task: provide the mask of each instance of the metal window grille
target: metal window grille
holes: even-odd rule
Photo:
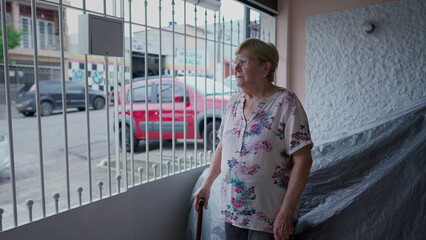
[[[234,90],[231,62],[238,43],[244,39],[246,26],[243,19],[231,19],[222,12],[214,12],[188,3],[184,0],[170,0],[144,1],[104,0],[101,12],[86,1],[28,0],[31,4],[31,17],[20,16],[20,30],[24,32],[21,38],[22,47],[32,49],[25,59],[19,59],[7,51],[6,19],[2,17],[1,22],[4,54],[0,82],[0,127],[1,139],[7,140],[7,147],[10,179],[8,184],[0,184],[0,194],[7,192],[11,204],[3,207],[0,199],[0,232],[7,228],[11,228],[122,192],[131,187],[210,163],[215,144],[210,151],[208,143],[214,143],[227,97],[224,93]],[[73,54],[75,36],[68,35],[68,26],[77,18],[69,18],[68,11],[77,14],[89,13],[124,20],[126,31],[123,58],[93,56]],[[14,102],[24,84],[33,84],[36,111],[33,118],[17,117]],[[60,88],[57,101],[61,103],[52,116],[42,117],[41,113],[47,102],[42,86],[46,80],[60,80]],[[40,19],[35,10],[39,6],[45,6],[58,12],[59,18],[53,21]],[[75,105],[81,112],[67,109],[80,101],[68,85],[69,81],[82,84],[83,105]],[[105,109],[97,111],[91,111],[95,105],[91,94],[92,90],[103,90]],[[21,172],[23,158],[32,158],[33,171],[25,175]],[[57,51],[56,56],[47,55],[41,50],[50,48]],[[1,16],[6,16],[6,0],[1,0]],[[22,195],[22,189],[31,190],[34,194],[29,197]],[[164,24],[163,16],[170,14],[170,25]],[[32,140],[26,147],[19,144],[26,139]],[[135,125],[134,118],[146,118]],[[53,133],[49,130],[53,125],[57,129]],[[143,12],[143,17],[133,14]],[[135,152],[137,147],[146,149]],[[0,158],[0,165],[7,161]],[[195,91],[200,97],[193,98]],[[225,86],[229,80],[230,87]],[[29,115],[33,112],[23,112]],[[26,148],[35,150],[30,152]]]

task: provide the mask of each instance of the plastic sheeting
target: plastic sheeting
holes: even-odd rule
[[[312,152],[314,161],[308,183],[301,199],[299,223],[296,231],[298,239],[325,239],[329,240],[356,239],[426,239],[426,99],[422,98],[403,110],[382,118],[358,131],[332,142],[321,144],[315,147]],[[202,240],[208,240],[225,239],[223,221],[220,215],[219,207],[220,197],[218,193],[220,186],[219,181],[215,181],[212,187],[212,194],[209,204],[209,208],[204,214],[202,233]],[[188,239],[194,239],[196,228],[196,212],[191,208],[188,224]],[[204,171],[195,185],[194,190],[198,188],[208,172]]]

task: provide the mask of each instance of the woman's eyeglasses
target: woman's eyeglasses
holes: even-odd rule
[[[242,58],[238,59],[234,59],[232,63],[232,68],[234,68],[238,65],[242,68],[247,68],[249,62],[249,58]]]

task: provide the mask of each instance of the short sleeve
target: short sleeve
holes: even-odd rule
[[[219,139],[220,140],[222,140],[224,126],[226,115],[225,113],[223,117],[222,115],[222,118],[221,123],[219,128],[216,132],[217,136]]]
[[[217,137],[220,139],[218,140],[222,140],[223,133],[224,129],[225,121],[227,117],[227,114],[230,103],[229,103],[225,106],[224,110],[221,120],[220,126],[218,130],[216,131]]]
[[[285,127],[285,144],[286,152],[290,155],[303,147],[313,143],[312,142],[309,127],[307,116],[301,104],[296,95],[293,95],[292,101],[289,104],[289,112]]]

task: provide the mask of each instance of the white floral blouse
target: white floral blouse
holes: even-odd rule
[[[312,143],[306,114],[296,95],[288,89],[281,88],[273,95],[262,100],[249,118],[245,120],[243,113],[244,93],[237,94],[232,97],[225,110],[225,116],[217,133],[222,142],[221,175],[222,182],[221,191],[221,212],[227,222],[239,227],[273,233],[273,220],[280,209],[288,184],[293,164],[292,154],[301,148]]]

